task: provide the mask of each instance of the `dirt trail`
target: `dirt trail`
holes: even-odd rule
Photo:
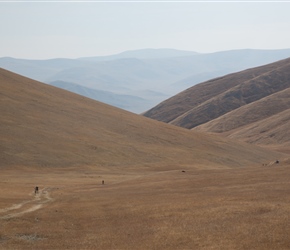
[[[7,219],[16,217],[21,216],[24,214],[35,211],[41,208],[45,204],[54,200],[50,197],[50,192],[51,188],[45,188],[41,190],[40,189],[38,194],[34,194],[34,192],[29,193],[29,195],[33,197],[31,200],[24,201],[18,204],[13,204],[12,206],[2,209],[0,209],[0,219]]]

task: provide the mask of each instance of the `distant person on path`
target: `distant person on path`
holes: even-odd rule
[[[36,186],[35,189],[35,194],[37,194],[39,190],[38,186]]]

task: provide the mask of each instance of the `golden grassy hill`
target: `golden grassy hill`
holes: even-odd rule
[[[144,116],[157,120],[188,128],[192,128],[196,126],[204,123],[237,108],[241,106],[258,100],[271,94],[289,87],[290,63],[290,58],[274,63],[246,70],[210,80],[196,85],[166,100],[144,113]]]
[[[159,122],[112,107],[23,77],[1,69],[0,79],[1,83],[1,166],[17,166],[21,165],[42,167],[49,166],[57,167],[70,166],[116,166],[129,167],[138,165],[150,167],[154,166],[174,168],[178,165],[204,165],[215,164],[228,167],[260,162],[273,158],[274,156],[257,148],[213,136],[208,136]]]
[[[115,108],[23,77],[4,70],[0,70],[0,113],[1,117],[0,134],[0,156],[1,162],[0,189],[0,249],[167,249],[288,249],[290,245],[290,236],[289,160],[286,155],[215,135],[208,135],[156,121]],[[39,186],[39,193],[34,193],[34,186]],[[276,156],[281,161],[275,165]]]
[[[285,142],[290,142],[290,136],[286,133],[288,127],[287,118],[282,116],[290,106],[290,58],[267,65],[232,74],[203,83],[197,85],[171,98],[152,109],[144,115],[152,118],[197,131],[220,133],[224,135],[251,143],[268,146],[272,143],[275,148],[280,150],[286,146]],[[284,127],[278,133],[277,129]]]
[[[274,93],[290,87],[290,59],[286,59],[267,65],[250,69],[211,80],[194,86],[186,90],[163,102],[145,113],[145,116],[158,120],[171,123],[186,128],[192,128],[205,123],[235,109],[260,99]]]
[[[195,127],[194,130],[204,131],[216,133],[221,133],[222,135],[259,145],[274,148],[281,151],[290,152],[290,135],[288,132],[290,125],[289,121],[290,107],[290,87],[284,90],[261,99],[255,102],[243,106],[213,120],[202,125]]]

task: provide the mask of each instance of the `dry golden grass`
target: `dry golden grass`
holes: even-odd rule
[[[260,164],[264,161],[271,161],[280,156],[276,153],[215,136],[209,136],[196,132],[173,126],[124,111],[66,91],[43,84],[1,69],[0,73],[1,93],[0,97],[0,113],[1,117],[0,136],[0,167],[31,166],[44,168],[51,167],[96,166],[110,169],[115,171],[120,168],[129,170],[138,167],[143,168],[176,169],[176,166],[201,166],[206,167],[212,163],[219,167],[234,167],[247,165],[255,163]]]
[[[290,64],[290,58],[262,66],[253,68],[210,80],[193,86],[182,92],[166,100],[144,113],[145,116],[161,121],[174,124],[186,128],[192,128],[205,123],[214,119],[244,105],[258,100],[269,95],[290,87],[289,82],[290,76],[289,72]]]
[[[1,198],[0,211],[1,228],[0,233],[0,249],[7,249],[288,249],[290,245],[290,221],[289,216],[290,208],[289,187],[290,164],[282,163],[258,167],[235,169],[201,170],[188,170],[184,172],[177,170],[157,172],[140,172],[105,174],[95,168],[79,169],[61,169],[50,171],[42,171],[31,169],[4,170],[1,174],[0,191]],[[41,188],[36,200],[32,188],[37,184]],[[36,205],[41,205],[40,209],[32,210]],[[18,209],[17,204],[27,203]],[[14,206],[15,210],[5,210]],[[101,185],[104,179],[106,185]],[[45,193],[50,199],[45,199]]]
[[[0,69],[0,115],[1,119],[0,130],[0,249],[260,249],[289,248],[289,196],[288,198],[290,164],[286,155],[214,135],[207,135],[152,120],[30,80]],[[34,186],[39,186],[40,194],[34,195]],[[272,164],[277,159],[281,160],[281,164]]]
[[[219,133],[230,138],[238,139],[249,143],[259,145],[264,147],[282,152],[290,153],[290,135],[289,131],[290,123],[290,97],[290,88],[275,94],[273,94],[268,97],[247,105],[241,107],[220,117],[193,129],[198,131]]]
[[[277,62],[231,74],[196,85],[182,92],[158,105],[147,112],[143,115],[179,126],[199,131],[214,133],[221,133],[226,136],[269,148],[273,148],[281,152],[290,152],[290,134],[288,133],[290,125],[289,121],[290,95],[290,58]]]

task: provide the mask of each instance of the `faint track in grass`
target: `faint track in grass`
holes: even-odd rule
[[[43,207],[43,205],[49,202],[52,202],[53,200],[50,196],[50,192],[51,188],[45,188],[41,190],[39,190],[39,193],[34,195],[34,192],[28,194],[31,196],[34,196],[34,198],[30,200],[24,201],[20,203],[16,204],[13,204],[12,206],[2,209],[0,209],[0,219],[8,219],[21,216],[24,214],[32,212],[37,210]]]

